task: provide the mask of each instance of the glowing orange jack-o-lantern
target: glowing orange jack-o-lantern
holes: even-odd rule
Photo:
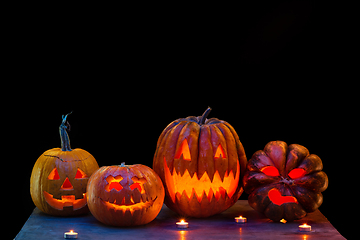
[[[158,140],[153,162],[153,168],[159,175],[164,183],[166,195],[165,202],[168,207],[173,210],[182,215],[197,217],[207,217],[224,211],[235,203],[243,191],[241,181],[247,162],[245,152],[237,134],[232,126],[226,122],[215,118],[209,119],[205,119],[211,110],[209,107],[201,117],[189,117],[176,120],[169,124],[163,131]]]
[[[304,217],[307,212],[313,212],[322,204],[323,200],[322,192],[328,187],[328,179],[326,174],[322,171],[323,165],[321,160],[316,154],[309,154],[308,149],[303,146],[296,144],[291,144],[289,147],[285,142],[279,141],[272,141],[265,146],[264,150],[260,150],[254,153],[247,166],[248,170],[243,179],[245,191],[250,194],[248,200],[250,205],[256,210],[263,213],[269,218],[274,221],[279,221],[284,218],[287,221],[292,221]]]
[[[88,212],[86,197],[86,188],[88,180],[92,173],[98,169],[99,167],[94,157],[89,153],[82,149],[71,149],[65,123],[67,114],[63,119],[60,129],[62,148],[57,148],[51,149],[43,153],[38,159],[35,164],[31,175],[30,186],[30,191],[33,202],[40,210],[48,214],[60,216],[70,216],[82,214]]]
[[[127,165],[123,164],[119,166],[106,166],[102,167],[92,175],[89,181],[87,189],[87,199],[89,208],[94,217],[105,224],[117,226],[132,226],[145,224],[150,222],[157,216],[161,209],[164,201],[164,188],[160,178],[151,168],[140,164],[134,165]]]

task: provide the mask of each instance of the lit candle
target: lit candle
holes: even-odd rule
[[[70,232],[65,232],[64,234],[64,238],[69,239],[73,239],[77,238],[78,234],[78,233],[72,231],[74,230],[70,230]]]
[[[182,221],[176,223],[178,229],[179,228],[188,228],[188,222],[185,222],[184,220],[180,220]]]
[[[281,219],[280,222],[285,224],[287,221],[285,219]]]
[[[302,232],[311,232],[311,226],[306,224],[306,223],[302,225],[299,225],[299,231]]]
[[[235,217],[235,222],[240,223],[246,223],[247,222],[247,218],[240,216],[239,217]]]

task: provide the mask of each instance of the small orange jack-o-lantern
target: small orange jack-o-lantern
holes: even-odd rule
[[[66,130],[68,128],[65,124],[68,114],[63,119],[60,129],[61,142],[62,148],[53,148],[43,153],[38,159],[35,164],[31,175],[30,186],[30,191],[33,202],[40,210],[48,214],[59,216],[70,216],[82,214],[88,212],[86,197],[86,188],[88,180],[92,173],[98,169],[99,167],[94,157],[86,151],[81,149],[71,149],[69,139]]]
[[[322,171],[323,165],[321,160],[316,154],[310,154],[306,147],[296,144],[292,144],[288,146],[285,142],[279,141],[272,141],[265,146],[264,150],[260,150],[254,153],[247,166],[247,171],[243,179],[245,191],[250,194],[248,198],[249,204],[256,210],[263,213],[269,218],[274,221],[279,221],[284,218],[287,222],[302,218],[309,212],[315,211],[323,202],[323,196],[321,192],[327,188],[328,184],[328,176]]]
[[[163,131],[158,140],[156,150],[153,161],[153,168],[159,175],[164,183],[166,195],[165,203],[169,208],[182,215],[196,217],[207,217],[221,212],[232,206],[236,202],[243,191],[241,179],[245,171],[247,161],[244,149],[234,128],[227,122],[215,118],[207,119],[206,118],[212,108],[208,108],[202,116],[182,118],[174,121],[167,126]]]
[[[87,188],[87,200],[90,211],[96,219],[105,224],[117,226],[131,226],[147,224],[153,220],[159,213],[163,205],[165,193],[163,185],[158,175],[150,168],[141,164],[131,165],[126,165],[123,163],[119,166],[106,166],[102,167],[93,174],[90,179]]]

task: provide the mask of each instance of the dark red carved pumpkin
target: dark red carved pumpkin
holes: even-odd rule
[[[236,202],[243,191],[241,180],[245,171],[247,161],[244,149],[234,128],[227,122],[215,118],[205,119],[211,110],[209,107],[202,116],[182,118],[174,121],[167,126],[159,137],[153,163],[153,169],[158,173],[164,184],[166,196],[165,203],[172,210],[182,215],[197,217],[207,217],[221,212],[232,206]]]
[[[323,165],[321,160],[316,154],[309,154],[308,149],[303,146],[296,144],[291,144],[289,147],[285,142],[279,141],[272,141],[265,146],[264,151],[260,150],[254,153],[247,166],[247,171],[243,179],[244,189],[249,195],[248,200],[250,205],[256,210],[263,213],[269,218],[274,221],[279,221],[283,219],[291,221],[305,217],[306,213],[315,211],[323,202],[323,197],[321,193],[328,187],[328,176],[322,171]]]

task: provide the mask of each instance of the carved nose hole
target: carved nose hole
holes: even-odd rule
[[[72,190],[74,189],[68,178],[66,177],[65,181],[64,182],[61,187],[61,190]]]

